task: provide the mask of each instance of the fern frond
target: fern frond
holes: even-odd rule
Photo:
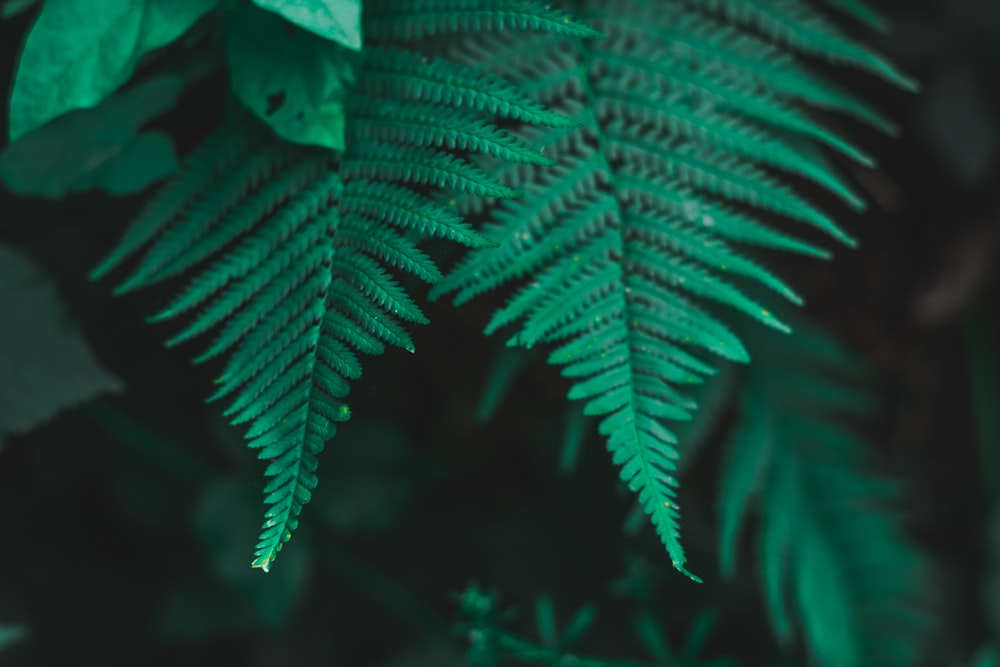
[[[888,28],[887,23],[884,17],[869,6],[865,0],[826,0],[827,4],[851,16],[857,20],[880,32],[886,32]]]
[[[726,79],[727,84],[748,93],[763,89],[798,98],[809,105],[846,113],[885,131],[893,131],[894,125],[863,101],[816,75],[789,53],[765,39],[711,16],[689,11],[681,6],[667,4],[657,9],[662,21],[654,34],[658,37],[654,47],[670,54],[673,58],[698,63],[699,68],[711,68]],[[627,35],[637,36],[650,32],[649,27],[623,21],[621,27]]]
[[[520,286],[487,324],[486,333],[516,325],[510,345],[556,344],[548,360],[573,381],[568,397],[584,401],[584,413],[601,417],[599,428],[623,480],[639,497],[676,567],[687,574],[678,525],[676,439],[666,422],[689,419],[697,405],[684,390],[716,371],[699,357],[702,351],[734,361],[748,361],[747,349],[713,307],[732,308],[775,329],[789,330],[772,312],[744,293],[737,280],[763,285],[795,303],[801,301],[780,278],[745,256],[747,244],[826,257],[828,252],[770,226],[775,218],[817,229],[845,243],[853,243],[832,220],[793,188],[784,174],[811,179],[858,209],[863,204],[821,153],[824,146],[867,165],[871,158],[818,122],[804,107],[814,105],[847,112],[883,127],[882,117],[812,72],[794,47],[811,30],[822,30],[833,59],[857,63],[867,51],[826,25],[774,24],[787,8],[785,1],[589,0],[576,4],[575,14],[607,37],[591,41],[547,33],[535,36],[482,35],[456,51],[469,64],[488,67],[579,125],[548,130],[527,129],[520,133],[525,143],[558,163],[553,167],[482,160],[483,169],[527,196],[498,203],[470,199],[461,209],[488,217],[482,232],[499,246],[468,253],[432,292],[433,298],[452,291],[457,303],[512,284]]]
[[[777,41],[803,53],[816,56],[834,63],[850,65],[865,69],[906,90],[915,90],[919,87],[916,81],[900,71],[884,57],[845,35],[807,0],[683,0],[688,4],[708,11],[721,13],[734,23],[752,28]],[[852,2],[854,13],[858,11],[860,3]]]
[[[356,148],[358,157],[350,166],[351,176],[364,179],[408,182],[416,185],[439,186],[480,197],[509,198],[516,195],[516,191],[496,181],[473,164],[446,152],[424,149],[402,148],[394,145],[370,142]]]
[[[460,107],[470,110],[541,126],[562,127],[572,126],[573,122],[546,108],[517,88],[497,77],[447,60],[426,57],[417,52],[373,46],[369,53],[377,54],[367,64],[367,85],[373,94],[396,99],[410,98],[416,101],[447,107]]]
[[[206,183],[221,179],[238,161],[246,147],[244,143],[245,136],[227,130],[215,133],[209,140],[201,144],[187,159],[185,172],[189,177],[170,181],[145,208],[141,216],[132,224],[115,249],[91,273],[91,278],[95,280],[105,276],[127,258],[154,239],[161,231],[166,222],[180,214],[189,206],[201,187]]]
[[[373,11],[366,13],[365,35],[380,40],[415,40],[443,33],[480,33],[503,30],[548,32],[586,38],[597,37],[601,34],[587,26],[572,19],[569,14],[537,0],[505,0],[501,3],[494,0],[384,0],[373,4]]]
[[[805,325],[798,325],[791,342],[758,336],[751,348],[760,363],[751,366],[743,382],[738,421],[732,437],[720,487],[722,570],[728,576],[735,570],[738,531],[751,500],[758,497],[762,521],[758,544],[765,598],[776,635],[787,644],[799,626],[816,664],[853,666],[870,665],[900,666],[918,664],[921,636],[927,620],[921,608],[923,559],[904,537],[887,503],[896,499],[894,486],[870,472],[862,441],[837,420],[860,414],[867,401],[849,377],[855,361],[825,336]]]
[[[594,31],[534,2],[519,0],[421,3],[387,0],[366,13],[374,27],[357,71],[350,72],[351,91],[346,101],[345,151],[341,153],[285,143],[243,109],[189,158],[183,170],[151,202],[93,276],[101,277],[130,257],[141,254],[132,272],[117,289],[123,293],[184,275],[188,284],[151,320],[183,319],[184,325],[166,344],[177,345],[210,333],[215,336],[194,361],[225,360],[211,401],[227,400],[224,413],[233,424],[245,424],[248,443],[267,464],[266,514],[252,565],[267,570],[296,527],[299,515],[316,484],[317,455],[350,413],[345,401],[351,382],[361,376],[360,354],[380,354],[389,346],[415,351],[409,328],[428,320],[394,275],[396,269],[433,283],[442,273],[417,244],[434,236],[480,249],[492,245],[457,214],[459,197],[510,198],[518,192],[473,163],[475,157],[540,167],[552,163],[540,151],[494,124],[495,115],[556,128],[573,124],[497,77],[438,57],[432,62],[404,43],[465,25],[536,28],[561,34],[590,35]],[[403,44],[377,44],[386,38]]]
[[[400,104],[385,102],[379,104],[364,98],[356,98],[353,115],[358,123],[358,134],[376,141],[400,144],[426,145],[479,152],[508,162],[548,165],[552,164],[551,160],[531,150],[521,142],[486,121],[469,122],[469,113],[463,109],[447,111],[439,107],[414,103]]]
[[[266,569],[297,525],[297,518],[316,483],[317,454],[350,412],[343,400],[348,391],[348,380],[360,376],[360,366],[352,349],[356,334],[342,329],[360,329],[381,342],[413,346],[394,335],[393,324],[372,325],[371,319],[425,322],[425,318],[379,263],[381,255],[370,256],[340,237],[344,183],[334,156],[322,150],[293,146],[248,128],[252,142],[235,142],[245,150],[240,164],[248,165],[195,187],[183,182],[201,175],[200,168],[182,171],[172,189],[194,192],[192,205],[174,208],[176,215],[159,217],[160,229],[126,286],[131,289],[163,279],[163,267],[178,261],[170,272],[185,272],[204,258],[211,261],[156,319],[173,319],[197,308],[195,315],[168,344],[176,344],[217,329],[218,335],[197,360],[229,354],[212,400],[230,398],[226,414],[234,424],[251,423],[245,436],[268,464],[266,474],[271,478],[265,488],[266,518],[253,564]],[[259,173],[278,173],[283,172],[264,185]],[[235,124],[220,131],[222,136],[238,135]],[[398,237],[394,246],[406,248],[406,241]],[[210,139],[206,146],[229,146]]]

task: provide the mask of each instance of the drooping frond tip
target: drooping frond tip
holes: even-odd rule
[[[485,326],[487,334],[514,326],[508,344],[529,347],[548,342],[556,346],[549,358],[572,383],[568,397],[584,401],[583,413],[601,417],[599,429],[624,482],[635,492],[677,569],[689,575],[679,536],[675,437],[667,422],[688,419],[698,406],[684,390],[716,372],[701,356],[702,352],[744,363],[750,356],[718,308],[737,311],[781,332],[791,330],[766,307],[744,293],[740,283],[754,282],[796,304],[802,300],[778,277],[748,255],[753,247],[780,249],[826,258],[830,253],[784,231],[795,224],[822,232],[849,246],[855,243],[829,216],[799,192],[785,176],[806,178],[860,211],[865,204],[825,154],[828,149],[866,166],[874,163],[868,155],[818,121],[809,106],[844,113],[884,130],[892,125],[868,105],[813,71],[806,58],[815,56],[866,69],[904,87],[912,84],[881,57],[843,34],[814,7],[799,0],[588,0],[575,4],[575,14],[606,36],[598,41],[552,33],[532,36],[478,35],[458,49],[459,56],[514,83],[576,124],[549,130],[523,129],[518,136],[556,163],[551,166],[483,161],[484,169],[526,196],[474,208],[488,217],[483,234],[498,241],[496,248],[468,253],[432,292],[432,297],[454,292],[456,304],[507,285],[519,286]]]
[[[408,327],[428,320],[392,274],[396,269],[435,283],[442,273],[417,244],[429,237],[448,239],[476,249],[495,245],[458,215],[458,198],[513,198],[518,192],[474,164],[473,155],[540,168],[552,162],[538,150],[496,125],[496,116],[553,127],[574,125],[498,77],[439,57],[432,59],[405,44],[467,25],[506,30],[536,29],[555,34],[591,36],[592,30],[532,0],[409,2],[375,2],[367,20],[364,57],[343,107],[347,116],[344,152],[284,143],[240,106],[226,125],[187,158],[183,170],[156,195],[93,275],[100,278],[136,255],[141,257],[117,290],[121,294],[185,275],[189,282],[151,321],[183,320],[183,324],[167,345],[179,345],[212,332],[215,337],[194,361],[225,360],[212,401],[227,400],[224,412],[232,424],[245,426],[248,443],[266,463],[265,516],[252,566],[267,571],[298,525],[299,515],[317,483],[318,454],[351,412],[344,401],[352,382],[361,376],[360,354],[380,354],[389,346],[415,351]]]

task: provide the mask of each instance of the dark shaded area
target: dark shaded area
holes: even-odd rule
[[[587,653],[636,658],[627,618],[636,597],[654,596],[656,612],[677,640],[687,633],[696,610],[713,609],[721,615],[708,653],[739,656],[754,666],[773,653],[751,566],[732,584],[716,578],[715,505],[716,437],[710,440],[684,476],[685,538],[693,570],[707,577],[699,588],[673,572],[652,531],[622,531],[633,501],[622,489],[591,423],[573,474],[559,474],[560,446],[568,422],[564,380],[536,354],[517,376],[486,424],[475,417],[502,343],[479,335],[495,302],[485,298],[457,311],[444,302],[427,306],[432,325],[413,332],[417,355],[394,351],[370,360],[350,399],[355,416],[323,453],[317,498],[305,509],[299,531],[267,577],[248,568],[258,522],[262,467],[212,407],[202,405],[218,367],[192,367],[190,348],[163,349],[168,327],[142,322],[166,300],[170,288],[115,300],[109,281],[93,284],[85,278],[144,199],[84,195],[57,201],[15,199],[0,190],[0,240],[24,248],[57,279],[67,304],[98,356],[128,387],[127,393],[79,408],[26,436],[9,438],[0,462],[0,623],[24,624],[29,636],[3,654],[4,664],[205,665],[345,664],[419,667],[455,664],[464,643],[448,632],[454,606],[448,595],[474,580],[497,589],[526,612],[541,591],[553,596],[560,614],[591,600],[601,605],[600,620],[586,640]],[[986,0],[896,0],[882,3],[895,31],[874,41],[925,85],[917,97],[892,90],[857,72],[836,72],[846,85],[870,97],[902,128],[894,139],[849,124],[844,128],[881,161],[879,170],[851,172],[873,205],[863,217],[829,206],[860,241],[860,250],[838,249],[832,264],[776,256],[772,265],[807,298],[807,314],[854,348],[868,365],[883,403],[865,433],[884,455],[885,467],[909,486],[907,511],[913,536],[933,556],[940,631],[928,653],[928,666],[964,662],[987,638],[990,624],[981,599],[989,563],[987,531],[1000,485],[998,283],[995,266],[1000,233],[1000,5]],[[223,116],[225,79],[217,72],[185,92],[178,109],[161,120],[183,155]],[[0,88],[6,91],[29,12],[0,25]]]

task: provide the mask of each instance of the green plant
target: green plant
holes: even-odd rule
[[[0,158],[0,176],[16,193],[54,197],[97,187],[115,195],[138,192],[173,172],[91,276],[97,280],[131,264],[116,294],[168,284],[176,294],[149,319],[181,321],[168,347],[211,333],[215,337],[194,361],[220,364],[212,401],[228,400],[224,413],[266,464],[265,517],[252,565],[269,571],[317,486],[318,455],[351,413],[345,397],[362,374],[360,357],[398,347],[414,353],[411,326],[428,323],[410,277],[432,285],[431,298],[453,293],[457,305],[499,289],[511,294],[486,325],[486,333],[516,325],[510,348],[552,343],[547,360],[573,383],[567,395],[593,417],[624,483],[635,493],[676,569],[698,581],[681,544],[677,460],[686,444],[673,423],[697,418],[701,388],[728,362],[746,363],[761,350],[741,382],[740,419],[722,478],[722,570],[733,572],[739,522],[755,491],[766,509],[760,548],[766,599],[777,638],[788,643],[799,630],[817,663],[913,665],[922,614],[904,617],[921,565],[884,506],[892,496],[867,470],[858,443],[832,426],[826,412],[850,404],[851,394],[821,379],[831,345],[823,336],[792,331],[770,298],[803,301],[771,267],[771,249],[828,259],[811,232],[820,231],[849,246],[854,242],[815,201],[834,198],[861,212],[866,206],[838,165],[844,158],[870,168],[875,160],[831,127],[837,114],[892,134],[893,123],[826,73],[825,64],[857,67],[908,91],[917,84],[841,28],[822,4],[808,0],[593,0],[559,3],[524,0],[334,0],[237,2],[144,0],[100,12],[89,0],[47,0],[24,43],[11,97],[8,131],[13,143]],[[179,162],[165,133],[142,128],[174,105],[183,87],[207,75],[224,60],[231,91],[223,124]],[[539,615],[548,644],[540,648],[496,630],[485,603],[470,608],[490,661],[528,655],[544,665],[566,658],[546,612]],[[658,664],[675,664],[646,615],[639,629]],[[874,28],[883,22],[860,1],[824,3]],[[469,250],[449,272],[437,268],[449,250],[433,240],[453,241]],[[793,337],[793,348],[755,331],[740,335],[748,319]],[[53,169],[24,172],[18,167],[29,155],[40,160],[51,144]],[[788,580],[802,624],[792,624],[784,589]],[[878,545],[862,544],[878,532],[888,537]]]

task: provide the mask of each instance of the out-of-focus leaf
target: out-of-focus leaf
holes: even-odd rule
[[[407,508],[418,491],[437,476],[436,471],[413,460],[406,435],[398,429],[384,422],[360,420],[338,435],[338,444],[324,453],[324,481],[314,492],[312,503],[322,517],[339,531],[369,533],[387,529],[392,526]]]
[[[947,66],[942,66],[930,81],[922,98],[921,111],[918,118],[924,137],[940,161],[961,185],[972,188],[982,185],[991,173],[990,169],[1000,149],[1000,133],[997,126],[996,114],[990,104],[986,87],[961,60]]]
[[[172,173],[178,165],[170,138],[159,132],[138,133],[140,128],[152,119],[174,107],[184,84],[182,78],[165,76],[152,79],[108,99],[96,108],[73,111],[22,138],[0,153],[0,181],[15,193],[26,196],[61,197],[73,192],[96,188],[118,195],[137,192]]]
[[[161,132],[146,132],[139,135],[111,160],[106,161],[99,169],[91,172],[89,181],[92,187],[102,189],[113,195],[119,196],[140,192],[153,183],[164,179],[175,171],[179,165],[171,137]]]
[[[38,2],[38,0],[6,0],[6,2],[0,3],[0,19],[8,19],[30,8]]]
[[[13,141],[70,110],[94,107],[129,79],[144,55],[177,39],[205,14],[215,8],[215,0],[133,0],[128,2],[100,0],[52,0],[45,3],[29,34],[20,57],[10,102],[9,135]]]
[[[227,45],[232,87],[237,97],[281,137],[292,142],[341,150],[345,148],[345,101],[348,88],[353,85],[354,73],[348,58],[351,52],[334,43],[288,25],[273,13],[249,7],[232,16]]]
[[[22,433],[46,421],[59,412],[102,394],[122,390],[121,382],[93,357],[82,334],[68,318],[53,282],[31,260],[15,249],[0,245],[0,434]]]
[[[584,442],[589,434],[588,426],[592,425],[592,420],[575,407],[571,405],[567,411],[564,428],[559,467],[560,472],[569,473],[574,469]]]
[[[10,645],[23,639],[27,634],[27,630],[24,626],[16,625],[0,624],[0,651],[4,650]]]
[[[1000,665],[1000,661],[996,652],[993,648],[984,648],[978,652],[969,664],[969,667],[997,667]]]

